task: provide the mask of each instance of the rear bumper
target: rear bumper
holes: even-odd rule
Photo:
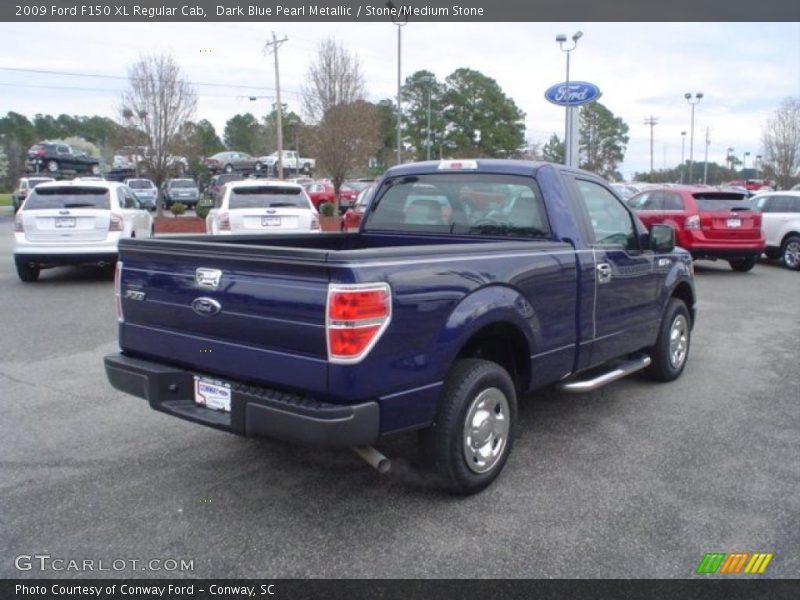
[[[703,233],[689,236],[685,235],[680,238],[678,244],[690,252],[693,258],[712,258],[729,259],[744,258],[761,255],[766,247],[766,242],[763,236],[757,238],[740,240],[733,239],[721,240],[708,239]]]
[[[354,405],[340,405],[325,403],[303,396],[231,382],[231,413],[213,410],[194,404],[194,373],[180,368],[113,353],[104,358],[107,377],[112,386],[119,390],[147,400],[153,409],[190,421],[244,436],[263,436],[308,446],[345,447],[373,444],[379,437],[380,410],[377,402],[367,402]]]

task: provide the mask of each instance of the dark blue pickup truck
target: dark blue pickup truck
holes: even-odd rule
[[[447,487],[459,493],[472,493],[490,484],[505,465],[514,437],[518,398],[537,388],[554,384],[566,391],[588,391],[642,369],[657,381],[678,378],[686,363],[696,307],[690,254],[675,247],[672,228],[657,225],[649,232],[603,180],[589,173],[547,163],[479,159],[417,163],[391,168],[379,182],[358,234],[200,236],[120,241],[115,288],[121,352],[105,358],[106,373],[113,387],[148,400],[152,408],[200,424],[247,436],[267,436],[301,444],[354,448],[377,468],[388,464],[372,445],[387,435],[421,429],[420,445]]]

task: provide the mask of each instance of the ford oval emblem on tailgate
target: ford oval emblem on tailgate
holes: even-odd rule
[[[197,297],[191,304],[193,311],[199,315],[206,317],[214,316],[221,312],[222,308],[219,302],[211,298],[205,297]]]
[[[201,268],[196,268],[195,281],[199,286],[211,289],[218,289],[222,275],[222,271],[217,269]]]

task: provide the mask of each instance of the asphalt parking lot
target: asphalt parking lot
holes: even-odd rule
[[[110,576],[279,577],[437,577],[690,578],[706,552],[773,552],[765,577],[796,577],[800,569],[800,302],[800,275],[773,264],[759,264],[751,273],[733,273],[725,263],[698,263],[696,280],[701,307],[686,372],[676,383],[658,385],[636,376],[582,397],[544,390],[521,403],[519,437],[505,471],[489,490],[467,499],[443,495],[413,468],[416,441],[412,434],[379,445],[394,460],[391,473],[380,476],[349,451],[330,452],[235,437],[151,411],[145,402],[117,392],[106,383],[101,357],[117,349],[111,278],[104,273],[65,268],[43,272],[38,284],[23,284],[16,278],[11,257],[13,222],[0,216],[0,298],[2,302],[0,482],[0,577]],[[39,554],[74,560],[192,560],[193,570],[180,573],[126,568],[104,572],[18,571],[14,557]]]

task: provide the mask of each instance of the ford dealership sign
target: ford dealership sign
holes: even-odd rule
[[[550,102],[562,106],[577,106],[591,103],[596,100],[601,96],[601,92],[597,86],[591,83],[579,81],[569,81],[569,91],[565,82],[553,85],[545,91],[545,98]]]

